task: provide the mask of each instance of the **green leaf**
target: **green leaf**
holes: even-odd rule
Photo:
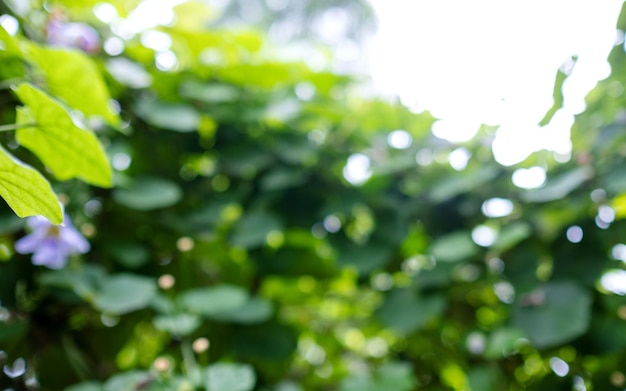
[[[413,290],[406,288],[392,290],[387,296],[384,303],[379,309],[377,313],[380,320],[388,327],[402,334],[408,334],[419,329],[427,322],[440,315],[445,308],[445,298],[439,295],[434,295],[419,297]]]
[[[71,386],[65,389],[64,391],[102,391],[103,389],[101,383],[93,381],[88,381]]]
[[[546,348],[564,343],[585,333],[588,329],[591,316],[591,297],[588,291],[575,282],[565,281],[556,281],[547,284],[531,293],[518,299],[513,314],[513,325],[523,331],[537,348]]]
[[[32,168],[23,164],[10,155],[5,149],[0,146],[0,195],[19,217],[24,217],[38,215],[43,216],[54,224],[60,224],[63,219],[63,212],[60,204],[49,183],[39,172]]]
[[[493,244],[492,249],[500,252],[505,251],[513,247],[525,239],[529,237],[532,233],[532,227],[528,223],[520,221],[521,222],[516,222],[506,226],[499,234],[495,243]]]
[[[212,318],[220,320],[243,324],[251,324],[263,322],[271,317],[273,313],[273,305],[268,301],[261,298],[252,298],[242,305],[213,315]]]
[[[538,189],[525,191],[521,193],[521,198],[528,202],[546,202],[564,198],[571,192],[588,180],[593,176],[593,170],[587,166],[582,166],[567,172],[549,180],[547,184],[543,187]]]
[[[236,246],[240,246],[248,249],[263,245],[266,241],[267,234],[273,231],[282,231],[282,225],[279,219],[273,215],[262,211],[252,212],[244,216],[237,224],[235,230],[231,239],[231,243]]]
[[[389,362],[384,365],[372,375],[369,373],[364,373],[354,374],[344,379],[341,383],[339,390],[343,391],[409,391],[415,389],[416,384],[416,380],[410,364],[402,362]]]
[[[152,83],[152,76],[140,65],[126,58],[120,57],[107,60],[106,68],[111,75],[120,83],[132,88],[144,88],[149,87]]]
[[[167,103],[150,99],[140,99],[135,108],[138,115],[149,124],[164,129],[184,133],[196,131],[199,128],[201,120],[200,114],[190,105],[182,103]]]
[[[471,368],[468,372],[467,376],[471,391],[495,391],[502,388],[497,388],[498,373],[497,369],[494,368],[487,365]]]
[[[78,110],[87,116],[98,116],[113,126],[120,124],[119,116],[112,110],[110,102],[111,98],[101,73],[92,59],[82,52],[76,50],[42,47],[31,45],[30,50],[30,57],[45,76],[47,91],[67,104],[70,108]]]
[[[524,337],[524,333],[520,330],[512,328],[498,328],[489,337],[484,353],[483,353],[486,358],[491,360],[500,359],[506,355],[514,351],[519,341]]]
[[[106,271],[100,265],[86,265],[82,268],[77,270],[73,269],[66,269],[50,271],[41,274],[39,282],[43,285],[61,288],[71,289],[78,296],[86,300],[91,300],[98,289],[98,285],[102,280],[106,278]]]
[[[473,242],[469,233],[465,231],[457,231],[438,238],[434,241],[430,247],[430,254],[434,256],[437,261],[446,262],[456,262],[468,259],[478,253],[479,249]]]
[[[193,81],[189,80],[181,83],[180,90],[181,96],[191,99],[202,101],[208,103],[220,103],[237,101],[240,97],[239,91],[234,86],[219,84],[212,84],[210,83]]]
[[[488,166],[472,172],[465,172],[452,175],[448,175],[443,178],[441,182],[436,184],[433,188],[430,194],[431,199],[435,202],[443,202],[463,193],[472,191],[474,189],[496,178],[500,172],[497,168]]]
[[[103,283],[100,289],[95,295],[93,303],[95,307],[104,312],[115,314],[123,314],[143,308],[148,305],[157,292],[155,282],[150,278],[129,274],[119,274],[108,278]]]
[[[135,269],[144,265],[150,260],[150,252],[148,248],[138,243],[128,242],[115,242],[106,247],[106,251],[121,265],[131,269]]]
[[[293,353],[297,346],[297,336],[292,328],[282,325],[275,321],[271,320],[261,324],[239,327],[233,329],[233,349],[236,354],[245,357],[249,357],[261,360],[271,360],[275,361],[285,359]]]
[[[7,342],[16,341],[21,339],[27,332],[29,328],[29,324],[26,322],[17,320],[17,321],[6,322],[4,321],[0,323],[0,341]]]
[[[254,388],[256,381],[256,377],[253,369],[250,365],[233,363],[218,363],[210,366],[207,370],[207,390],[214,391],[250,391]]]
[[[194,315],[188,314],[179,314],[175,315],[163,315],[155,317],[153,321],[155,327],[159,330],[166,331],[174,335],[181,336],[186,336],[192,333],[200,326],[202,322],[200,318]]]
[[[228,285],[220,285],[213,287],[192,289],[185,292],[180,295],[180,301],[183,306],[191,312],[207,316],[219,315],[232,309],[243,306],[248,300],[248,292],[240,287]]]
[[[137,391],[140,387],[148,382],[147,384],[155,378],[147,372],[139,371],[130,371],[117,374],[106,381],[103,387],[103,391]]]
[[[378,268],[384,267],[390,258],[393,250],[391,246],[385,243],[375,242],[369,242],[363,245],[358,245],[351,242],[347,242],[339,248],[340,252],[338,262],[342,265],[348,265],[356,267],[360,274],[367,274]]]
[[[60,181],[78,177],[88,183],[103,187],[110,187],[112,182],[112,174],[108,159],[99,141],[91,131],[79,128],[62,105],[43,92],[30,84],[25,83],[17,86],[16,93],[26,106],[18,108],[16,122],[18,126],[25,126],[16,131],[16,138],[19,143],[33,152],[53,173]]]
[[[24,55],[18,44],[15,38],[10,35],[4,28],[5,27],[0,26],[0,39],[2,46],[0,51],[4,54],[8,54],[12,56],[19,57],[21,58]]]
[[[564,96],[563,95],[563,86],[569,75],[566,73],[559,69],[556,74],[553,92],[553,104],[544,117],[539,123],[540,126],[544,126],[548,124],[552,119],[557,111],[563,107]],[[576,64],[578,57],[575,55],[569,58],[572,60],[572,67]]]
[[[143,211],[158,209],[171,206],[179,202],[183,195],[181,189],[176,183],[156,177],[140,177],[133,181],[129,187],[116,189],[113,194],[113,199],[118,203],[132,209]]]

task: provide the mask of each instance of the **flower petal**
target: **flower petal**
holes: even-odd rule
[[[60,235],[61,240],[66,244],[67,244],[72,253],[87,253],[90,249],[90,245],[88,241],[72,226],[68,225],[61,228]]]
[[[40,245],[46,238],[45,231],[40,230],[36,230],[30,234],[25,236],[18,240],[14,243],[15,251],[21,254],[26,254],[35,252]]]
[[[62,246],[44,245],[39,247],[32,257],[32,263],[35,265],[39,265],[48,267],[52,269],[61,269],[67,264],[67,260],[68,252],[66,247]]]

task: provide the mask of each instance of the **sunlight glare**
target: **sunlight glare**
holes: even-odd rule
[[[600,281],[600,285],[606,290],[619,295],[626,295],[626,270],[611,270],[603,275]]]
[[[554,151],[559,161],[569,161],[569,134],[574,116],[585,109],[585,97],[598,81],[608,76],[611,70],[606,60],[616,41],[615,25],[623,0],[592,1],[588,0],[572,2],[567,0],[514,2],[504,2],[496,0],[479,0],[471,2],[448,0],[437,1],[371,0],[379,18],[379,29],[372,45],[370,67],[376,86],[384,93],[399,95],[402,102],[428,110],[438,119],[432,129],[435,136],[454,142],[464,142],[473,138],[480,124],[499,126],[493,145],[494,158],[505,166],[518,164],[534,152],[544,150]],[[570,73],[563,86],[564,104],[547,126],[538,125],[553,104],[553,92],[556,74],[559,69]]]
[[[412,137],[407,131],[399,129],[392,132],[388,135],[387,141],[389,145],[393,148],[398,149],[405,149],[411,146],[412,142]]]
[[[546,177],[546,170],[542,167],[538,166],[534,166],[526,169],[522,168],[515,170],[512,176],[512,180],[514,185],[520,188],[528,189],[532,189],[540,187],[545,183]]]
[[[509,215],[513,212],[514,206],[511,200],[502,198],[496,198],[487,199],[482,205],[482,211],[485,216],[493,218],[504,217]]]
[[[345,179],[352,184],[357,185],[362,183],[366,181],[371,176],[370,165],[370,159],[366,155],[357,153],[352,155],[348,158],[346,166],[344,167],[343,174]]]

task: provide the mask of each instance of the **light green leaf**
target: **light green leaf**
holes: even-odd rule
[[[169,316],[165,315],[158,316],[154,318],[154,326],[159,330],[166,331],[174,335],[181,336],[185,336],[194,332],[202,323],[200,318],[194,315],[188,314],[178,314]]]
[[[372,374],[368,372],[354,374],[347,377],[342,381],[339,390],[342,391],[407,391],[415,389],[416,381],[415,376],[409,363],[401,362],[388,362],[378,370]]]
[[[214,391],[250,391],[253,389],[256,382],[256,377],[254,371],[250,365],[233,363],[218,363],[210,366],[207,370],[207,390]]]
[[[443,236],[436,239],[432,244],[429,251],[435,257],[437,261],[446,262],[456,262],[467,259],[473,256],[478,252],[478,248],[473,242],[469,233],[465,231],[457,231]]]
[[[131,183],[130,187],[116,189],[113,195],[113,199],[118,203],[132,209],[143,211],[152,210],[171,206],[177,203],[183,196],[182,191],[177,184],[163,179],[150,177],[140,177]]]
[[[157,292],[155,283],[152,279],[130,274],[120,274],[107,278],[102,285],[100,290],[95,295],[94,302],[94,306],[102,311],[113,314],[123,314],[143,308],[150,302]]]
[[[55,224],[60,224],[63,219],[63,213],[60,204],[49,183],[39,172],[34,169],[19,162],[0,146],[0,195],[14,211],[20,217],[39,215],[43,216]]]
[[[496,359],[500,359],[514,351],[516,346],[520,340],[524,337],[524,333],[518,329],[505,327],[497,329],[490,335],[483,355],[488,359],[492,360]]]
[[[531,225],[523,221],[515,222],[503,228],[491,249],[501,252],[508,250],[527,238],[532,234],[532,229]]]
[[[238,100],[240,96],[239,92],[235,87],[228,85],[200,82],[189,80],[181,83],[180,90],[181,96],[191,99],[202,101],[208,103],[216,103],[233,102]]]
[[[201,116],[193,106],[183,103],[169,103],[148,99],[140,99],[135,108],[137,114],[149,124],[164,129],[184,133],[197,131],[201,121]]]
[[[91,131],[79,128],[72,120],[69,114],[62,105],[43,92],[30,84],[24,83],[17,87],[16,92],[18,96],[26,106],[17,109],[17,126],[25,126],[16,131],[16,138],[19,143],[33,152],[53,173],[60,180],[79,178],[88,183],[103,187],[110,187],[112,182],[112,174],[108,159],[99,141]]]
[[[103,391],[135,391],[139,389],[140,385],[145,383],[145,382],[153,379],[152,375],[147,372],[139,371],[131,371],[119,373],[110,378],[105,382],[103,387]]]
[[[113,126],[120,124],[119,116],[112,110],[110,102],[110,94],[101,73],[92,59],[82,52],[75,50],[34,46],[30,46],[30,57],[45,76],[47,89],[53,96],[57,97],[73,109],[79,110],[87,116],[98,116]]]
[[[240,307],[246,303],[248,299],[248,293],[240,287],[228,285],[221,285],[219,286],[204,288],[198,288],[184,292],[180,297],[181,302],[184,307],[191,312],[207,316],[219,315],[221,313]]]

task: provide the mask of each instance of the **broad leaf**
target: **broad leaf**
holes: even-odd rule
[[[194,332],[202,323],[201,319],[197,316],[183,313],[184,314],[168,315],[161,315],[154,318],[154,325],[158,330],[162,330],[178,336],[185,336]]]
[[[160,178],[152,177],[140,177],[131,183],[130,187],[116,189],[113,194],[113,197],[116,202],[129,208],[142,211],[152,210],[171,206],[177,203],[183,196],[182,191],[177,184]]]
[[[402,334],[408,334],[417,330],[429,321],[438,316],[445,310],[445,297],[438,295],[433,295],[420,297],[410,289],[406,288],[401,289],[396,289],[390,292],[377,314],[381,321],[388,327]]]
[[[5,150],[0,145],[0,195],[14,211],[20,217],[24,217],[36,215],[44,216],[54,224],[60,224],[63,219],[63,213],[60,204],[49,183],[39,172],[32,168],[21,163],[15,159]]]
[[[17,109],[17,126],[25,126],[17,130],[16,137],[19,143],[33,152],[53,173],[58,179],[63,180],[78,178],[88,183],[103,187],[111,186],[112,174],[108,159],[101,144],[93,133],[77,126],[62,105],[42,91],[27,83],[21,85],[15,90],[18,96],[26,106]]]
[[[537,348],[544,348],[558,345],[571,340],[583,334],[587,331],[591,317],[591,298],[588,291],[576,283],[567,281],[549,283],[529,295],[520,298],[513,313],[513,325],[523,331]]]
[[[587,166],[582,166],[550,179],[544,187],[537,189],[531,190],[521,193],[522,198],[528,202],[546,202],[564,198],[572,191],[579,187],[593,176],[593,170]]]
[[[146,307],[156,293],[156,284],[150,278],[129,274],[121,274],[110,277],[105,280],[100,289],[96,294],[94,300],[94,306],[105,312],[113,314],[123,314]]]
[[[437,261],[446,262],[456,262],[465,260],[477,254],[478,248],[473,242],[469,233],[465,231],[457,231],[438,238],[432,243],[429,252],[435,257]]]
[[[216,314],[212,316],[215,319],[243,324],[250,324],[259,323],[265,321],[271,317],[273,313],[273,306],[270,302],[261,298],[252,298],[247,302],[240,306],[232,308]]]
[[[272,214],[262,211],[257,212],[252,212],[244,216],[237,224],[231,240],[231,244],[247,248],[252,248],[260,246],[265,243],[267,235],[272,231],[282,231],[282,224],[280,220]]]
[[[207,390],[214,391],[250,391],[253,389],[256,382],[256,377],[253,368],[247,364],[225,363],[218,363],[210,366],[207,371]]]
[[[160,128],[183,133],[196,131],[200,125],[201,121],[201,115],[195,110],[193,106],[183,103],[169,103],[148,99],[140,99],[135,108],[138,115],[149,124]]]
[[[52,95],[60,99],[73,109],[79,110],[87,116],[99,116],[111,125],[118,125],[120,121],[119,116],[112,110],[110,102],[110,94],[101,73],[92,59],[82,52],[75,50],[30,46],[31,58],[45,77],[47,89]]]
[[[184,292],[180,297],[181,302],[184,307],[191,312],[207,316],[218,315],[222,313],[241,306],[247,302],[248,298],[248,293],[243,289],[239,287],[228,285],[222,285],[208,288],[198,288]]]

